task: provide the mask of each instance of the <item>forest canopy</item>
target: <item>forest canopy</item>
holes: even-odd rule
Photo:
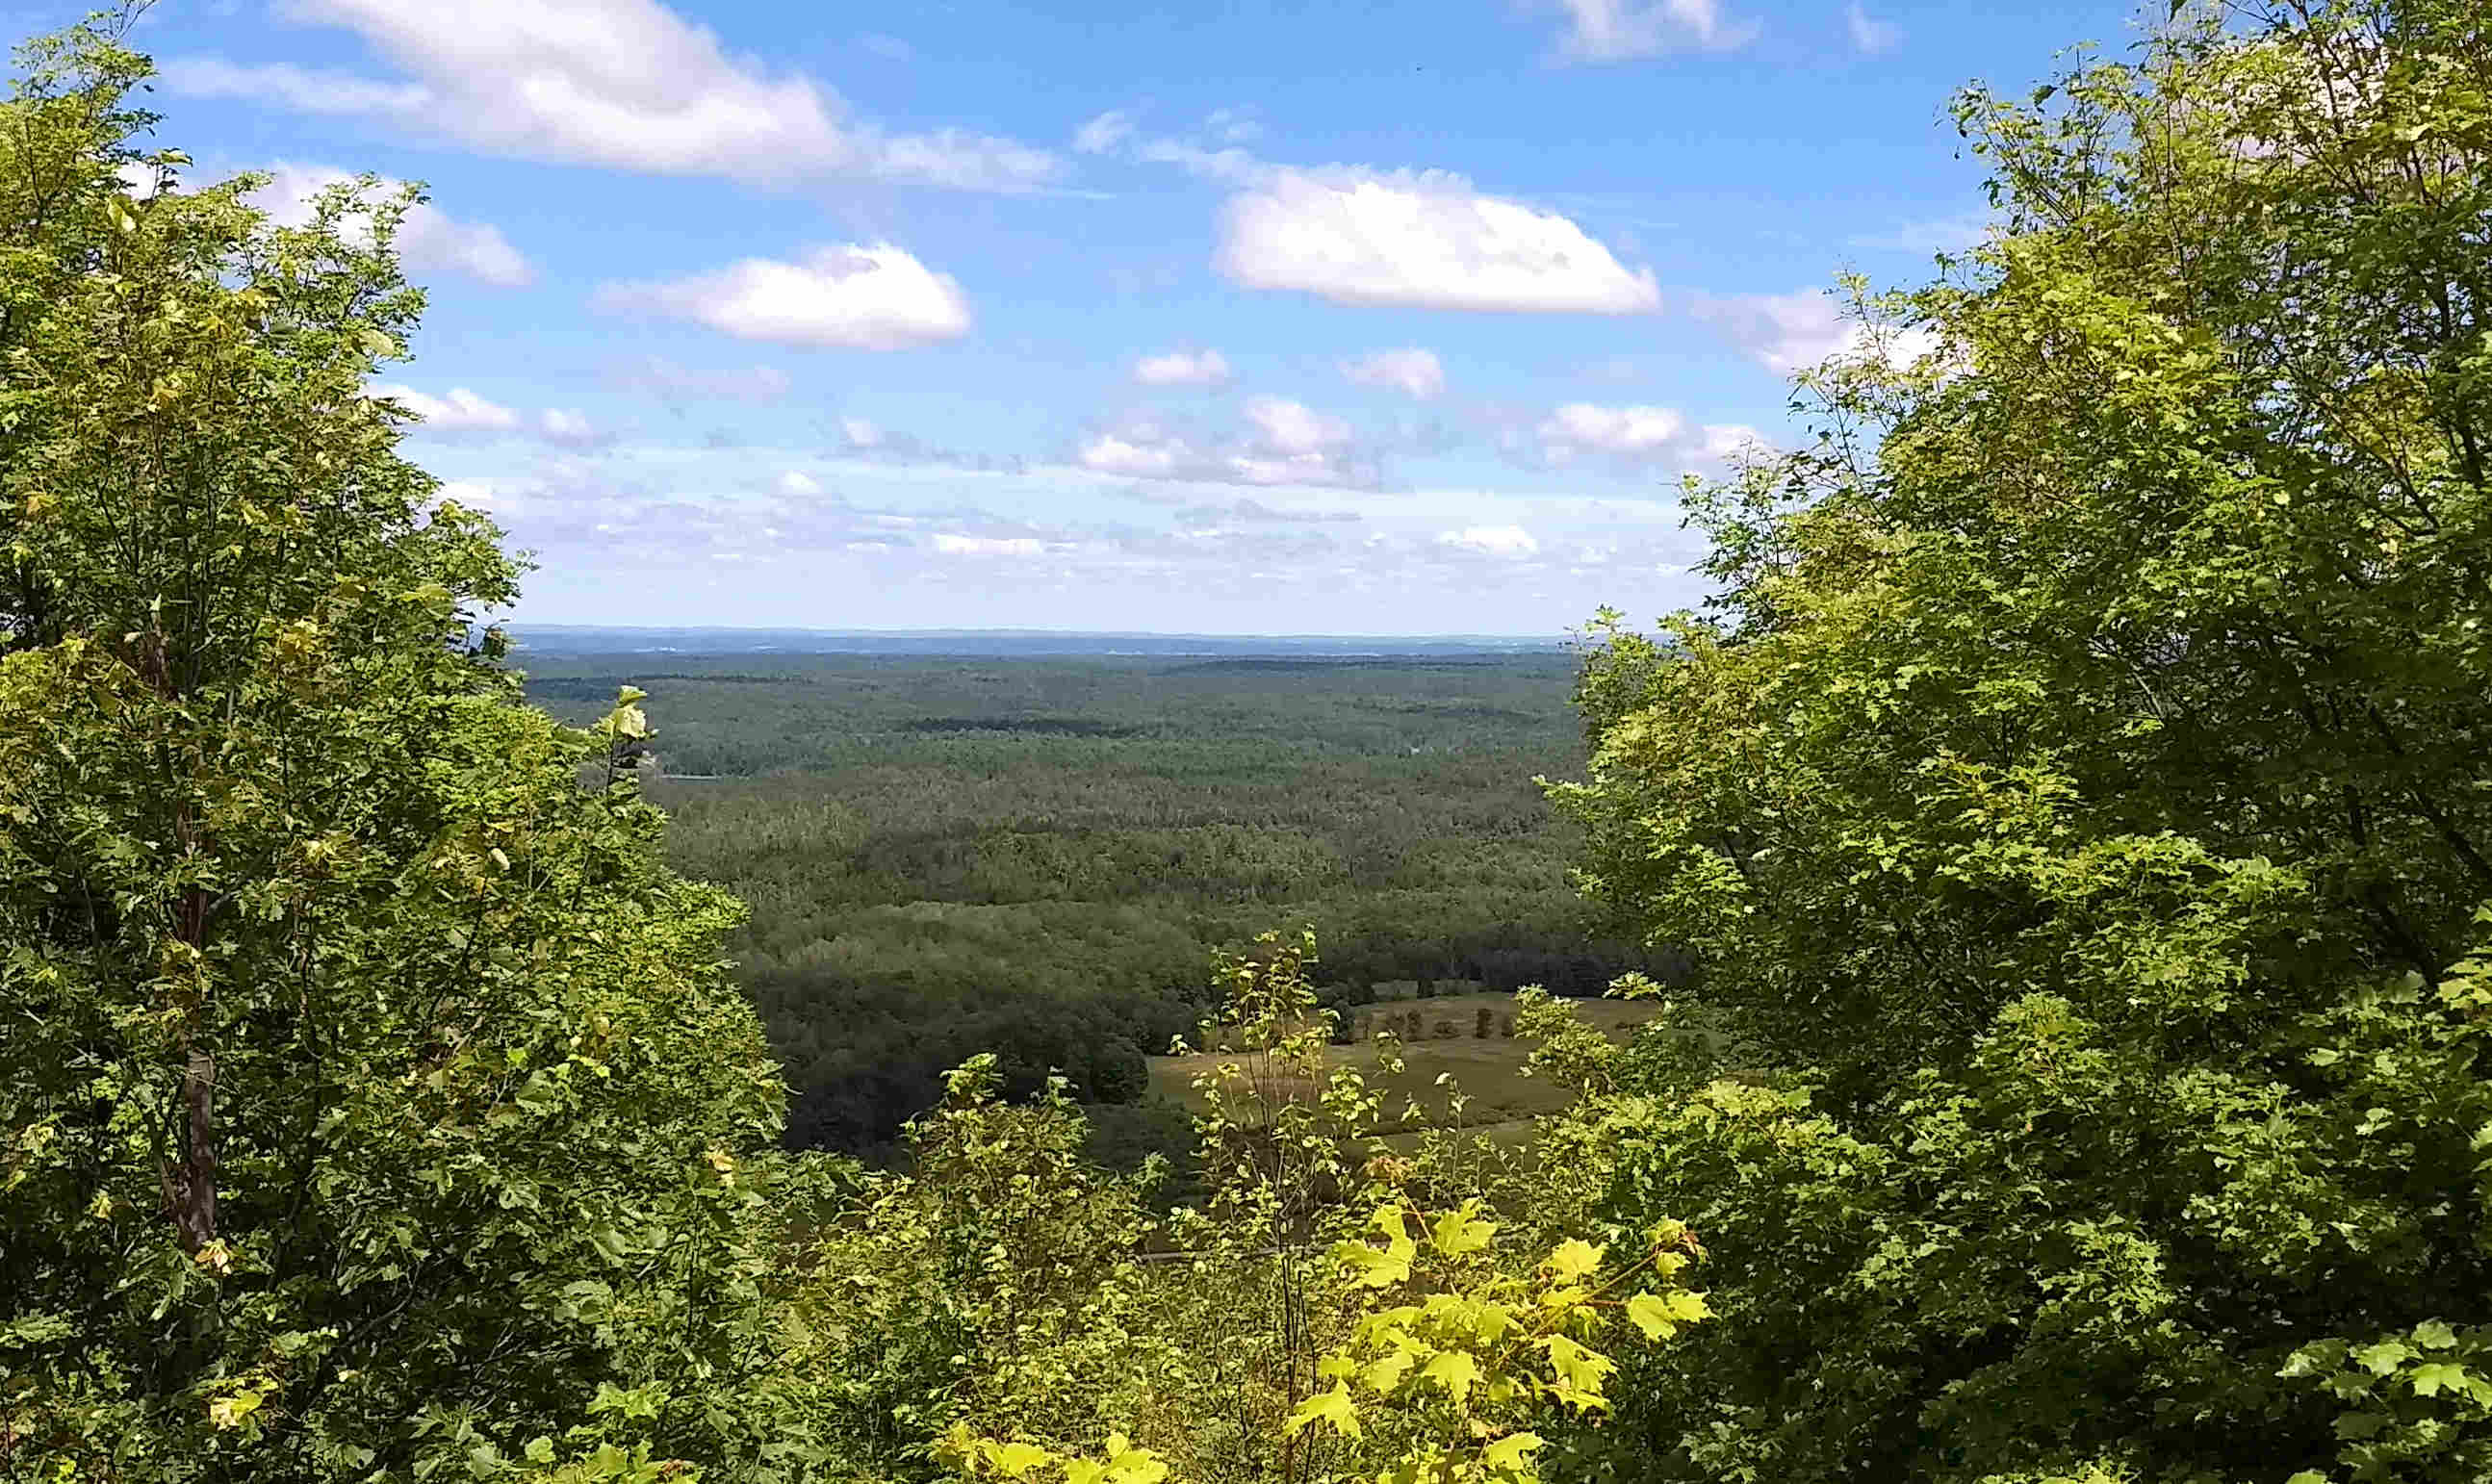
[[[1004,1086],[1024,1096],[1061,1070],[1077,1097],[1107,1104],[1141,1095],[1141,1058],[1190,1033],[1209,1004],[1202,965],[1277,920],[1314,926],[1322,944],[1322,1002],[1352,1014],[1377,998],[1545,986],[1564,994],[1595,995],[1620,972],[1672,973],[1677,963],[1590,908],[1567,882],[1577,833],[1550,812],[1530,780],[1581,771],[1583,734],[1566,703],[1576,666],[1562,654],[1295,661],[580,655],[519,650],[530,697],[567,720],[593,721],[622,683],[646,688],[664,729],[652,742],[647,795],[669,811],[668,858],[684,874],[729,887],[751,913],[727,944],[794,1087],[788,1137],[798,1144],[889,1156],[905,1122],[937,1102],[945,1072],[978,1051],[996,1052]]]

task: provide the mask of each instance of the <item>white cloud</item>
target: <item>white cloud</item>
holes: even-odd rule
[[[584,414],[573,409],[548,408],[540,414],[538,424],[539,435],[548,441],[563,444],[583,445],[601,441],[602,436],[593,427]]]
[[[1019,456],[998,457],[987,454],[965,452],[939,445],[918,435],[882,426],[863,417],[848,415],[837,419],[841,456],[885,468],[938,466],[978,473],[1018,473],[1026,466]]]
[[[1476,193],[1463,177],[1439,171],[1384,173],[1336,166],[1320,170],[1275,169],[1228,202],[1215,264],[1228,278],[1251,287],[1306,291],[1340,304],[1502,312],[1637,313],[1657,309],[1660,296],[1649,270],[1630,272],[1575,223],[1559,214]]]
[[[1129,110],[1111,109],[1097,115],[1083,124],[1074,136],[1072,146],[1076,152],[1088,155],[1102,154],[1113,149],[1133,134],[1136,121]]]
[[[427,202],[409,206],[400,221],[396,243],[402,262],[409,270],[457,272],[495,286],[518,287],[534,282],[534,270],[523,255],[491,224],[457,221]],[[336,168],[282,163],[268,167],[269,183],[252,193],[249,201],[281,225],[301,226],[313,220],[313,198],[332,187],[353,181],[357,177]],[[404,189],[403,183],[384,179],[369,198],[387,197]]]
[[[782,495],[800,498],[818,496],[824,493],[824,488],[817,479],[800,470],[784,470],[775,482],[775,490]]]
[[[1539,553],[1540,544],[1528,531],[1518,525],[1477,526],[1442,532],[1437,539],[1439,546],[1470,553],[1511,560],[1528,558]]]
[[[1758,26],[1726,18],[1717,0],[1657,0],[1647,4],[1634,0],[1557,0],[1568,22],[1556,53],[1560,61],[1609,63],[1647,58],[1681,49],[1731,50],[1746,45],[1758,35]]]
[[[1047,544],[1033,537],[983,538],[936,532],[932,538],[933,549],[940,554],[978,556],[1035,557],[1045,553]]]
[[[1816,367],[1831,356],[1869,353],[1896,366],[1907,366],[1937,346],[1933,333],[1916,327],[1875,331],[1847,315],[1839,300],[1821,290],[1806,289],[1783,294],[1760,294],[1721,297],[1695,294],[1689,301],[1690,312],[1711,325],[1766,368],[1784,375]]]
[[[804,347],[893,350],[925,345],[965,335],[972,321],[967,300],[952,277],[933,272],[903,249],[885,245],[819,248],[798,264],[750,257],[719,270],[665,282],[609,283],[599,287],[591,302],[604,311],[643,312],[699,323],[738,338]]]
[[[1139,384],[1150,386],[1222,386],[1231,378],[1230,365],[1216,349],[1197,352],[1179,351],[1139,359],[1132,370],[1133,379]]]
[[[358,114],[413,117],[434,103],[431,91],[419,85],[384,83],[340,74],[309,70],[282,63],[244,66],[213,56],[165,58],[158,73],[163,87],[177,95],[212,98],[233,98],[274,103],[296,111],[329,115]]]
[[[163,68],[163,83],[174,93],[275,102],[301,111],[379,117],[497,153],[656,173],[717,176],[758,185],[793,188],[843,176],[882,178],[958,189],[1013,192],[1043,186],[1060,172],[1056,157],[1024,144],[953,130],[896,135],[854,118],[835,91],[802,75],[774,75],[753,59],[730,56],[715,35],[654,0],[289,0],[282,13],[293,19],[352,29],[409,77],[388,82],[282,66],[243,67],[211,57],[174,58]]]
[[[608,436],[594,428],[583,414],[570,409],[549,408],[532,417],[490,401],[462,386],[437,397],[399,384],[380,384],[368,389],[371,397],[394,401],[418,420],[417,431],[437,436],[522,436],[560,446],[586,447],[607,441]]]
[[[1076,449],[1075,462],[1090,471],[1128,478],[1276,487],[1367,488],[1379,482],[1375,460],[1359,448],[1355,432],[1346,421],[1287,399],[1264,396],[1249,400],[1241,410],[1249,429],[1235,435],[1218,436],[1185,430],[1145,415],[1134,415],[1086,436]]]
[[[1194,462],[1199,457],[1182,441],[1103,431],[1083,441],[1076,456],[1081,466],[1102,473],[1143,479],[1178,478],[1180,468]]]
[[[1557,407],[1531,430],[1539,461],[1560,466],[1587,459],[1600,459],[1622,467],[1717,461],[1761,439],[1754,430],[1738,425],[1696,425],[1676,409],[1650,405],[1608,406],[1578,402]]]
[[[775,401],[786,396],[793,386],[786,372],[765,366],[737,369],[710,370],[690,369],[655,356],[611,364],[606,371],[608,384],[619,389],[643,392],[668,399],[697,398],[760,401]]]
[[[1223,144],[1242,144],[1260,137],[1264,130],[1250,108],[1223,107],[1215,109],[1205,117],[1202,133]]]
[[[1855,47],[1864,54],[1876,55],[1892,49],[1903,41],[1903,29],[1895,23],[1876,18],[1868,15],[1859,0],[1852,0],[1846,10],[1845,16],[1848,33]]]
[[[1441,364],[1434,353],[1420,347],[1378,351],[1339,363],[1342,373],[1354,383],[1400,391],[1419,401],[1431,400],[1443,393],[1445,381]]]
[[[1249,401],[1242,410],[1261,435],[1263,448],[1284,456],[1314,454],[1349,445],[1353,434],[1347,421],[1318,412],[1295,401],[1261,395]]]

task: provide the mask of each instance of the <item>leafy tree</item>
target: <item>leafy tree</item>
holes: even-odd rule
[[[1140,1100],[1148,1091],[1148,1069],[1143,1054],[1131,1041],[1119,1036],[1111,1036],[1099,1045],[1093,1059],[1085,1089],[1094,1103],[1124,1104]]]
[[[1580,688],[1594,757],[1588,780],[1555,794],[1590,831],[1585,877],[1595,896],[1699,957],[1690,1006],[1731,1035],[1742,1078],[1706,1083],[1631,1057],[1616,1077],[1646,1102],[1617,1126],[1615,1209],[1684,1215],[1716,1247],[1719,1324],[1624,1385],[1643,1443],[1620,1476],[1720,1479],[2478,1479],[2487,1468],[2492,1233],[2477,905],[2492,895],[2492,42],[2480,7],[2449,0],[2350,0],[2174,21],[2128,62],[2085,59],[2025,102],[1968,92],[1956,116],[1994,169],[1998,229],[1925,290],[1863,298],[1867,341],[1802,383],[1821,441],[1699,495],[1719,599],[1646,639],[1607,619]]]
[[[734,904],[658,866],[660,822],[618,762],[648,731],[632,696],[585,733],[524,708],[474,616],[511,599],[516,573],[487,521],[445,501],[394,449],[406,416],[363,390],[376,363],[399,355],[421,309],[391,251],[406,199],[341,187],[303,228],[276,227],[244,202],[254,178],[186,191],[179,153],[137,154],[145,63],[103,21],[33,45],[0,127],[0,1473],[10,1477],[274,1480],[509,1474],[585,1456],[634,1468],[675,1457],[766,1477],[799,1466],[800,1431],[761,1307],[778,1224],[763,1202],[783,1094],[755,1020],[718,962]]]

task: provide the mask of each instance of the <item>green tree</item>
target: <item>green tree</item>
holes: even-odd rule
[[[100,22],[33,45],[0,123],[0,1476],[295,1480],[518,1472],[607,1447],[608,1460],[683,1458],[761,1475],[797,1465],[802,1418],[772,1384],[779,1341],[759,1321],[776,1227],[761,1195],[784,1096],[756,1022],[717,961],[735,905],[656,864],[660,820],[617,761],[648,732],[632,697],[587,732],[523,708],[476,615],[512,598],[516,574],[490,528],[394,452],[406,416],[363,390],[377,362],[400,356],[422,301],[398,276],[391,237],[408,199],[343,187],[301,228],[275,227],[243,199],[254,179],[183,190],[179,153],[137,154],[146,62]]]
[[[1669,1210],[1705,1232],[1723,1321],[1624,1384],[1643,1447],[1621,1476],[1723,1479],[2480,1479],[2491,1466],[2492,1232],[2477,905],[2491,896],[2492,497],[2492,45],[2480,7],[2443,0],[2351,0],[2174,21],[2126,62],[2085,58],[2028,100],[1966,93],[1957,118],[1995,171],[1996,230],[1924,290],[1862,298],[1864,343],[1802,381],[1818,442],[1697,495],[1719,599],[1648,639],[1605,620],[1579,690],[1595,759],[1557,800],[1587,826],[1590,892],[1701,963],[1687,997],[1749,1075],[1709,1083],[1631,1056],[1616,1078],[1640,1102],[1613,1127],[1617,1211]]]

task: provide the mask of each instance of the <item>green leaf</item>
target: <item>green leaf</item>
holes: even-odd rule
[[[1490,1469],[1518,1472],[1544,1443],[1538,1435],[1527,1431],[1514,1433],[1491,1442],[1481,1452],[1481,1462]]]
[[[1380,1289],[1407,1281],[1410,1276],[1416,1247],[1409,1237],[1396,1237],[1387,1248],[1380,1249],[1365,1242],[1342,1242],[1334,1250],[1335,1260],[1348,1269],[1354,1285],[1362,1288]]]
[[[1030,1470],[1047,1463],[1053,1456],[1048,1450],[1030,1443],[1018,1441],[1002,1443],[988,1441],[983,1444],[981,1451],[990,1464],[1008,1477],[1019,1478],[1025,1476]]]
[[[1554,1249],[1545,1264],[1556,1281],[1563,1283],[1579,1280],[1597,1271],[1605,1250],[1579,1239],[1570,1238]]]
[[[1457,1406],[1466,1405],[1472,1387],[1480,1377],[1480,1368],[1475,1358],[1467,1351],[1451,1350],[1440,1352],[1433,1357],[1420,1372],[1420,1380],[1436,1382],[1448,1392]]]
[[[1303,1400],[1286,1420],[1285,1430],[1292,1438],[1316,1421],[1326,1421],[1342,1436],[1354,1439],[1362,1436],[1357,1409],[1347,1387],[1337,1384],[1333,1389],[1316,1393]]]
[[[1380,1394],[1389,1393],[1395,1389],[1417,1362],[1417,1350],[1406,1347],[1389,1351],[1365,1367],[1361,1377],[1370,1389]]]
[[[1638,1292],[1625,1301],[1625,1311],[1628,1318],[1650,1340],[1667,1339],[1676,1333],[1677,1324],[1672,1316],[1669,1305],[1659,1296],[1648,1292]]]
[[[1558,1382],[1561,1399],[1579,1407],[1599,1403],[1602,1398],[1603,1379],[1615,1369],[1615,1362],[1563,1335],[1550,1335],[1539,1341]]]
[[[1432,1245],[1446,1256],[1460,1257],[1487,1249],[1492,1243],[1497,1224],[1476,1219],[1479,1202],[1474,1200],[1464,1203],[1459,1209],[1447,1212],[1439,1218],[1431,1236]]]
[[[2417,1356],[2418,1352],[2400,1341],[2390,1340],[2356,1350],[2351,1353],[2354,1360],[2377,1376],[2385,1376],[2395,1370],[2403,1361]]]

